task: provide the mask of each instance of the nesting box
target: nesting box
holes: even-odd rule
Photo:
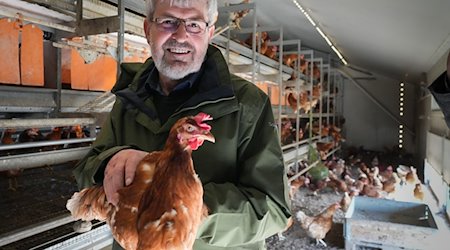
[[[438,241],[438,229],[432,214],[427,205],[419,203],[405,202],[359,196],[354,197],[348,210],[345,216],[344,230],[345,246],[346,250],[355,249],[434,249],[430,246],[435,246]]]

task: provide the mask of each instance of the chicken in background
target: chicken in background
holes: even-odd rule
[[[310,179],[305,176],[299,176],[299,177],[291,181],[290,184],[289,198],[292,200],[290,201],[294,200],[295,194],[300,187],[304,186],[308,186],[310,181],[308,180]],[[278,232],[278,236],[279,240],[284,240],[287,238],[282,234],[285,232],[293,225],[294,221],[293,217],[292,217],[288,219],[287,225],[283,231]]]
[[[287,102],[290,107],[294,112],[295,113],[297,113],[299,108],[298,108],[300,103],[297,104],[297,98],[294,93],[290,91],[290,92],[287,93]]]
[[[13,137],[13,136],[16,131],[17,130],[8,128],[3,131],[3,134],[1,138],[1,144],[4,145],[9,145],[14,144],[16,140]],[[0,151],[0,156],[5,156],[14,154],[14,150],[4,150]]]
[[[345,137],[344,139],[341,133],[341,129],[335,125],[330,125],[329,128],[329,132],[333,139],[336,143],[338,146],[341,142],[345,142]]]
[[[352,175],[346,174],[345,173],[343,180],[344,178],[344,180],[348,187],[350,187],[354,186],[354,185],[356,181],[355,179],[350,176]]]
[[[370,175],[370,170],[366,163],[362,162],[361,161],[358,168],[358,172],[361,174],[363,174],[368,178]]]
[[[289,58],[290,57],[286,57],[286,60],[283,60],[285,65],[292,65],[289,67],[292,67],[294,69],[292,72],[288,81],[293,81],[297,79],[298,77],[298,72],[299,72],[304,75],[306,74],[307,66],[308,65],[306,60],[304,59],[304,55],[301,55],[296,57],[292,56]],[[294,63],[297,59],[298,58],[300,58],[300,65]],[[298,65],[298,70],[295,70],[296,69],[295,65]]]
[[[410,167],[402,165],[401,165],[397,167],[396,171],[398,175],[398,176],[401,180],[401,184],[403,185],[406,184],[406,177],[409,172],[411,172],[411,171]]]
[[[299,56],[298,54],[287,54],[283,55],[283,64],[285,64],[287,66],[295,69],[295,65],[298,58],[303,56],[304,55]]]
[[[250,9],[245,9],[240,11],[234,12],[230,12],[229,14],[229,18],[231,22],[231,27],[234,28],[241,29],[241,25],[240,24],[242,20],[250,11]],[[244,0],[240,3],[236,4],[229,4],[230,6],[242,4],[251,2],[248,0]]]
[[[13,129],[8,128],[3,131],[3,135],[1,140],[1,144],[8,145],[16,143],[12,136],[16,131],[17,130]]]
[[[262,32],[258,32],[255,34],[256,46],[258,46],[258,42],[262,43],[260,44],[262,45],[268,38],[268,33],[264,31]],[[251,48],[253,44],[253,36],[251,33],[248,38],[244,41],[244,45],[246,45],[250,47]],[[267,43],[266,44],[267,46]]]
[[[422,188],[422,184],[420,183],[416,183],[415,186],[414,191],[413,189],[414,197],[421,202],[424,200],[424,192]]]
[[[311,67],[312,69],[312,74],[313,80],[320,81],[321,79],[320,80],[321,73],[320,68],[319,68],[317,63],[312,63],[308,61],[306,66],[305,67],[305,73],[304,73],[307,77],[311,77]]]
[[[318,123],[314,122],[313,121],[312,131],[314,135],[320,135],[321,137],[325,137],[329,135],[330,130],[330,126],[326,124],[322,124],[321,128]]]
[[[269,45],[268,45],[271,39],[270,38],[267,34],[265,39],[261,41],[261,44],[258,52],[263,55],[265,55],[269,47]]]
[[[214,136],[210,133],[211,127],[204,122],[212,120],[210,116],[203,113],[197,115],[183,118],[176,122],[170,131],[164,150],[151,152],[137,165],[135,179],[131,185],[125,187],[118,191],[120,199],[116,208],[106,200],[106,196],[102,186],[87,188],[75,193],[68,201],[66,206],[74,218],[89,221],[96,219],[107,222],[111,229],[113,236],[122,247],[129,250],[136,249],[192,249],[198,227],[207,215],[207,209],[203,202],[203,190],[201,182],[195,172],[191,156],[192,152],[202,145],[205,140],[215,142]]]
[[[382,190],[387,193],[388,196],[390,197],[394,196],[395,191],[400,187],[401,180],[394,171],[389,175],[384,175],[386,176],[381,175],[382,181],[382,186],[383,184]]]
[[[362,193],[363,189],[366,184],[369,184],[369,179],[368,179],[366,174],[362,173],[358,176],[357,181],[356,179],[351,187],[350,185],[349,191],[353,192],[357,195],[359,195]]]
[[[63,127],[54,127],[47,135],[46,133],[45,139],[48,140],[61,140],[62,137]]]
[[[45,138],[42,134],[38,128],[30,128],[25,130],[20,133],[18,138],[18,142],[22,143],[27,142],[41,141],[45,140]]]
[[[321,80],[321,73],[320,68],[319,68],[317,63],[313,63],[313,79],[315,79],[315,80],[320,82]]]
[[[388,165],[390,166],[387,166],[385,170],[381,171],[379,175],[380,175],[380,180],[381,178],[382,182],[386,181],[392,178],[394,174],[394,173],[392,165]]]
[[[312,96],[317,99],[321,97],[320,96],[322,92],[322,84],[320,83],[313,85],[312,92]]]
[[[291,200],[294,199],[295,194],[300,187],[304,186],[308,187],[310,183],[310,179],[308,177],[304,176],[299,176],[299,177],[295,179],[290,182],[290,189],[289,196]]]
[[[383,198],[386,196],[383,192],[382,194],[382,190],[378,185],[367,183],[369,184],[365,184],[360,194],[363,195],[374,198]]]
[[[339,204],[340,204],[341,209],[344,213],[347,212],[353,198],[353,197],[357,195],[355,192],[351,191],[350,193],[348,192],[344,192],[344,194]]]
[[[332,168],[329,167],[333,172],[335,175],[342,179],[344,179],[344,176],[349,173],[346,172],[347,170],[345,163],[346,162],[342,159],[338,159],[337,161],[334,161],[335,163]]]
[[[265,51],[264,55],[270,58],[275,60],[277,55],[278,49],[279,48],[275,45],[268,45],[266,52]],[[269,43],[271,42],[271,39],[268,39],[265,41],[267,45]]]
[[[308,185],[309,191],[310,189],[313,193],[311,194],[314,196],[318,196],[321,191],[327,187],[327,183],[330,181],[329,177],[326,177],[322,179],[315,179],[308,175],[307,173],[307,176],[310,180],[310,184]]]
[[[317,245],[322,244],[325,248],[327,245],[323,239],[324,239],[326,235],[330,230],[333,224],[333,216],[335,212],[341,206],[337,203],[333,203],[322,212],[314,216],[310,216],[306,215],[303,211],[298,211],[296,215],[297,220],[300,222],[301,227],[305,230],[307,235],[315,240]]]
[[[67,139],[74,138],[78,138],[78,139],[87,137],[85,134],[81,125],[74,125],[62,130],[61,137],[61,139]]]
[[[23,171],[23,169],[17,168],[13,169],[9,169],[1,172],[8,180],[8,190],[15,191],[20,187],[17,180],[18,176],[20,176]],[[10,145],[15,143],[15,141],[12,137],[12,135],[17,131],[14,129],[7,129],[3,132],[3,136],[1,140],[2,145]],[[8,152],[8,154],[12,153],[13,152]]]
[[[334,141],[330,142],[316,142],[317,150],[318,150],[322,160],[326,160],[327,156],[327,155],[332,148],[333,150],[334,145]]]
[[[417,173],[417,169],[411,166],[410,169],[410,171],[406,174],[405,178],[406,184],[413,185],[418,184],[416,183],[421,183],[418,177]]]
[[[293,135],[294,131],[295,131],[293,127],[290,119],[288,118],[283,117],[281,120],[281,126],[280,133],[281,143],[282,145],[286,145],[292,143],[295,139]]]
[[[340,194],[340,192],[342,192],[344,193],[348,191],[348,189],[347,185],[345,181],[341,179],[330,170],[329,173],[329,181],[327,182],[327,186],[335,191],[336,194]]]
[[[46,140],[51,141],[55,141],[60,140],[62,139],[63,129],[65,128],[61,127],[54,127],[50,132],[46,134],[45,139]],[[54,145],[52,146],[44,147],[43,151],[52,150],[56,150],[61,148],[63,146],[59,145]]]
[[[70,127],[63,130],[61,137],[63,139],[79,139],[86,138],[87,136],[81,125],[77,125],[73,126],[70,126]],[[70,148],[79,147],[88,146],[92,144],[91,142],[82,142],[80,143],[64,144],[64,148]]]
[[[310,99],[307,92],[303,91],[300,92],[298,96],[297,95],[294,91],[291,91],[287,92],[287,102],[289,106],[293,109],[294,113],[300,112],[298,111],[303,109],[305,114],[309,113],[317,104],[318,103],[318,99],[314,98]],[[299,102],[297,105],[297,98],[299,98]]]

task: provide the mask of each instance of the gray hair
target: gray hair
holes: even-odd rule
[[[218,14],[217,4],[217,0],[146,0],[147,4],[147,19],[150,21],[153,17],[157,2],[170,1],[170,5],[172,6],[183,7],[188,7],[193,3],[191,2],[200,1],[206,1],[207,11],[207,16],[208,20],[206,20],[210,25],[214,24],[217,18]]]

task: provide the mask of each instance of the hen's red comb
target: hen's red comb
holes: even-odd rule
[[[211,126],[203,122],[208,121],[214,119],[209,115],[202,112],[201,112],[195,116],[194,119],[199,127],[200,127],[205,130],[209,131],[211,130]]]

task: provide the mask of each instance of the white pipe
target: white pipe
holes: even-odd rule
[[[69,32],[73,33],[75,32],[75,28],[55,23],[36,18],[31,17],[23,14],[19,12],[15,13],[6,10],[2,8],[1,10],[0,8],[0,15],[11,18],[18,18],[18,14],[22,14],[21,19],[25,21],[41,25],[52,28]]]

